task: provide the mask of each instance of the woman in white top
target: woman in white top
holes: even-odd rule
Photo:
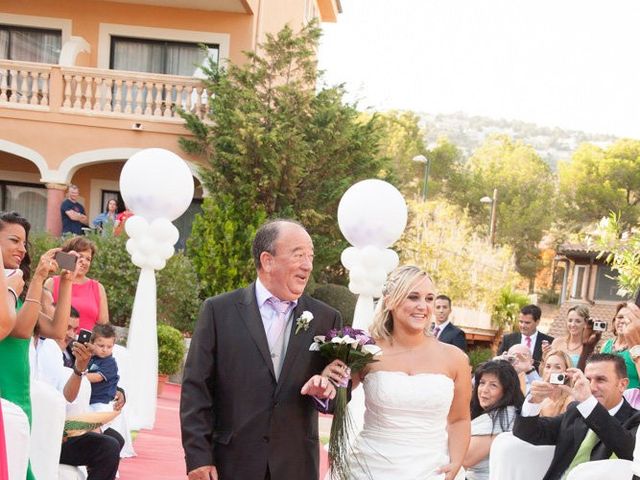
[[[476,370],[474,377],[474,388],[471,401],[471,441],[463,462],[466,472],[466,480],[489,480],[489,454],[492,442],[498,434],[512,430],[516,407],[520,408],[524,400],[517,373],[511,364],[504,360],[493,360],[481,364]]]

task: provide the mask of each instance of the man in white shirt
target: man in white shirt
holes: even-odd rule
[[[625,362],[620,356],[610,354],[593,354],[588,358],[584,373],[577,369],[569,369],[568,372],[572,379],[573,386],[554,385],[541,381],[532,382],[531,391],[515,421],[513,435],[534,445],[556,445],[553,459],[543,480],[563,480],[575,466],[590,461],[609,459],[613,454],[620,459],[632,460],[637,427],[640,422],[640,414],[628,404],[622,395],[628,384]],[[558,417],[540,417],[541,402],[557,388],[568,390],[576,401],[570,404],[566,412]]]

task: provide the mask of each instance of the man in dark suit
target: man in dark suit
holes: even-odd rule
[[[629,405],[622,395],[628,384],[626,368],[623,357],[611,354],[592,354],[587,361],[584,374],[579,369],[568,369],[574,386],[554,385],[541,381],[533,382],[530,393],[514,423],[513,434],[517,437],[535,445],[555,445],[554,457],[543,480],[553,480],[560,479],[576,466],[585,462],[608,459],[614,454],[620,459],[632,460],[635,443],[636,430],[640,421],[640,413]],[[541,402],[559,388],[570,391],[576,402],[571,403],[564,414],[556,417],[540,417]]]
[[[181,412],[182,441],[186,456],[187,471],[190,480],[289,480],[318,478],[319,462],[318,418],[314,399],[332,399],[335,395],[335,387],[321,373],[327,362],[322,356],[309,350],[314,336],[342,326],[340,313],[323,303],[302,294],[311,274],[314,251],[311,238],[302,226],[290,220],[276,220],[264,224],[256,234],[252,249],[258,279],[248,287],[207,299],[203,304],[187,357],[182,387]],[[307,323],[301,319],[304,311],[305,318],[314,317]]]
[[[450,316],[452,311],[451,300],[447,295],[438,295],[435,300],[434,307],[434,315],[435,323],[432,332],[439,341],[456,346],[465,352],[467,351],[467,347],[465,333],[458,327],[451,323]]]
[[[539,366],[542,359],[544,345],[550,345],[553,341],[553,337],[547,335],[537,330],[538,325],[541,317],[541,311],[539,307],[535,305],[527,305],[521,309],[519,316],[519,326],[520,332],[505,335],[498,349],[498,355],[500,355],[514,345],[519,344],[525,345],[531,351],[534,361],[534,368],[539,371]]]

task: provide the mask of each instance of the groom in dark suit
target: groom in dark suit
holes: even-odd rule
[[[520,344],[525,345],[530,351],[534,360],[534,368],[539,371],[539,366],[543,356],[543,345],[549,345],[554,341],[553,337],[547,335],[537,330],[538,325],[541,317],[541,309],[535,305],[527,305],[521,309],[519,316],[519,326],[520,332],[508,334],[504,336],[497,353],[499,355],[509,350],[513,345]]]
[[[629,405],[622,395],[628,384],[626,367],[623,357],[611,354],[592,354],[587,360],[584,375],[579,369],[569,369],[573,384],[573,388],[563,385],[552,385],[546,382],[538,381],[532,383],[531,390],[514,422],[513,435],[535,445],[555,445],[554,456],[547,472],[542,480],[553,480],[560,479],[574,467],[585,462],[608,459],[614,454],[620,459],[633,460],[637,428],[640,421],[640,413]],[[555,389],[568,390],[576,401],[569,405],[566,412],[556,417],[540,417],[541,402],[552,394]]]
[[[314,399],[333,399],[336,389],[327,379],[319,375],[327,363],[318,353],[308,351],[315,335],[324,335],[329,329],[342,327],[339,312],[325,304],[302,294],[311,274],[314,251],[311,238],[302,226],[290,220],[276,220],[264,224],[256,234],[252,249],[258,279],[248,287],[207,299],[203,304],[190,347],[184,373],[180,411],[183,443],[189,480],[303,480],[318,478],[319,464],[318,420]]]

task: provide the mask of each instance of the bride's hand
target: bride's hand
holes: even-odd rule
[[[444,480],[454,480],[454,479],[461,467],[461,465],[459,464],[450,463],[448,464],[440,467],[439,469],[439,473],[443,473],[446,475],[445,476]]]
[[[335,385],[339,385],[343,384],[349,380],[351,374],[350,370],[345,363],[337,359],[327,365],[320,375],[327,378]]]

